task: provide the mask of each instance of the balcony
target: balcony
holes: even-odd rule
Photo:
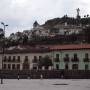
[[[38,59],[33,59],[32,62],[34,63],[38,63]]]
[[[3,62],[7,62],[7,59],[4,59]]]
[[[7,59],[7,62],[12,62],[12,60],[11,59]]]
[[[29,60],[28,59],[24,59],[24,64],[28,64],[29,62]]]
[[[79,62],[79,59],[77,58],[72,58],[71,61],[74,62]]]
[[[85,62],[89,62],[89,58],[84,58],[83,61]]]
[[[59,58],[55,58],[54,61],[56,62],[60,62]]]
[[[21,60],[20,59],[16,59],[15,62],[20,63]]]
[[[8,63],[20,63],[20,60],[16,59],[17,60],[9,59],[4,59],[3,62]]]
[[[64,61],[65,62],[69,62],[70,61],[68,57],[67,59],[65,56]]]

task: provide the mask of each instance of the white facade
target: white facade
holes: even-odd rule
[[[2,63],[3,63],[3,68],[5,68],[8,70],[9,70],[13,70],[12,66],[13,67],[12,65],[15,65],[15,69],[17,69],[17,65],[20,65],[20,70],[23,70],[23,64],[25,61],[25,57],[29,57],[28,58],[29,69],[28,67],[29,70],[33,69],[33,65],[34,66],[38,69],[37,63],[33,63],[33,60],[36,55],[37,59],[39,59],[39,56],[43,57],[47,56],[45,55],[51,56],[50,53],[26,53],[20,54],[22,53],[18,54],[5,54],[4,57],[6,57],[6,61],[3,60],[3,62],[2,61],[2,55],[0,55],[0,69],[2,69]],[[18,61],[18,56],[20,56],[20,61]],[[15,57],[15,61],[13,61],[13,57]],[[9,60],[8,62],[10,56],[11,58],[10,62]],[[8,65],[10,65],[10,69],[8,67]],[[4,66],[5,64],[5,67]]]
[[[4,58],[2,63],[2,59],[3,57],[1,53],[0,56],[0,69],[2,69],[2,65],[3,63],[3,68],[11,70],[15,69],[19,70],[17,69],[23,70],[25,65],[25,68],[30,70],[34,68],[34,66],[37,70],[38,68],[38,61],[36,62],[33,62],[34,58],[38,58],[36,59],[39,60],[40,57],[42,57],[42,58],[48,55],[50,59],[51,59],[53,64],[52,68],[55,69],[67,69],[71,70],[73,69],[73,65],[76,65],[76,69],[81,70],[90,70],[90,48],[86,49],[88,48],[85,49],[85,47],[89,46],[88,47],[90,46],[88,45],[86,46],[81,49],[82,48],[74,49],[76,48],[72,49],[72,47],[70,47],[71,49],[54,49],[50,51],[41,53],[38,52],[34,53],[36,52],[32,53],[31,52],[29,53],[30,52],[26,53],[13,53],[13,49],[12,52],[12,54],[4,54]],[[64,60],[67,55],[68,55],[69,61],[66,61]],[[73,59],[78,59],[78,61],[74,60],[73,62]],[[18,48],[22,50],[21,51],[25,49],[20,48]],[[58,61],[54,61],[56,60],[56,57]],[[55,47],[57,48],[59,46]],[[76,47],[75,45],[74,47]],[[10,51],[10,48],[9,49]]]

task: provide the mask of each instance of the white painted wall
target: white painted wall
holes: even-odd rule
[[[29,64],[30,67],[28,68],[32,69],[33,68],[33,64],[32,61],[34,57],[34,56],[38,56],[36,57],[39,58],[39,56],[45,57],[43,56],[49,55],[53,62],[53,67],[51,67],[55,69],[56,68],[56,64],[59,64],[59,68],[62,69],[66,68],[65,67],[65,63],[63,59],[65,56],[65,54],[69,54],[69,57],[72,58],[75,53],[76,53],[79,59],[79,62],[73,62],[71,61],[67,64],[69,64],[69,69],[72,69],[72,64],[77,63],[78,63],[79,67],[79,70],[84,70],[85,68],[85,64],[88,64],[89,66],[89,71],[90,69],[90,62],[85,62],[84,63],[83,58],[85,58],[85,53],[88,53],[89,55],[89,59],[90,57],[90,49],[86,50],[85,49],[83,50],[64,50],[54,51],[46,53],[26,53],[20,54],[22,53],[18,54],[6,54],[5,56],[9,57],[10,55],[13,59],[13,56],[17,56],[15,57],[20,56],[20,61],[21,59],[20,64],[20,70],[22,70],[22,65],[24,61],[26,55],[27,57],[28,55],[29,62],[30,66]],[[58,54],[60,55],[60,62],[54,62],[54,57],[55,59],[57,53]],[[0,69],[2,69],[2,56],[0,53]],[[15,64],[14,62],[11,62],[11,64]],[[8,64],[10,63],[8,62],[4,62]],[[16,65],[17,64],[19,63],[16,63]]]

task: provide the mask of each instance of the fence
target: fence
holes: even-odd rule
[[[40,76],[42,75],[44,79],[57,79],[61,78],[70,79],[90,79],[90,70],[23,70],[19,71],[13,70],[14,71],[8,70],[2,70],[4,71],[0,71],[0,77],[11,79],[15,79],[18,78],[19,75],[19,78],[26,79],[27,78],[36,79],[40,79],[41,77]]]

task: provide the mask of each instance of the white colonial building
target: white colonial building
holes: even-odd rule
[[[53,69],[60,70],[58,69],[74,70],[72,69],[77,70],[90,70],[90,44],[80,44],[78,45],[45,45],[29,46],[21,46],[11,47],[5,50],[4,56],[1,51],[0,54],[0,69],[9,70],[29,70],[36,69],[36,70],[40,69],[44,70],[45,69]],[[52,63],[51,67],[50,65],[46,68],[42,64],[42,67],[39,67],[39,61],[44,59],[41,58],[45,58],[43,57],[48,56],[52,62]]]

